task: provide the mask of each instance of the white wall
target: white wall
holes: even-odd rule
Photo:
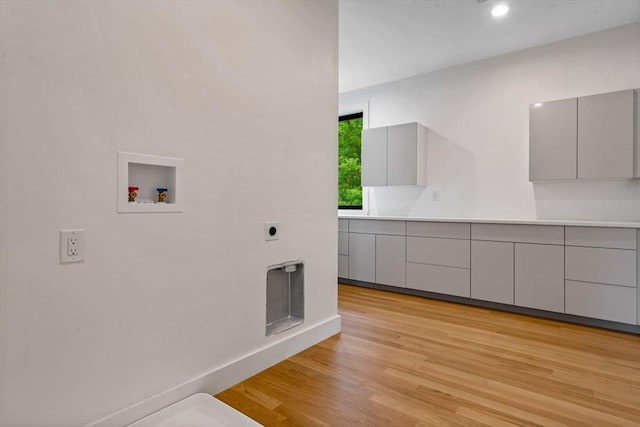
[[[577,182],[532,184],[528,180],[528,107],[530,103],[640,87],[640,22],[581,37],[567,40],[457,67],[446,69],[340,95],[340,105],[361,105],[369,101],[369,126],[374,127],[416,121],[428,126],[428,173],[429,185],[425,188],[409,187],[371,188],[369,195],[370,213],[388,215],[443,216],[469,216],[509,218],[554,218],[640,220],[640,181]],[[440,192],[440,201],[432,201],[432,191]]]
[[[0,426],[79,426],[227,364],[294,334],[336,319],[336,226],[337,2],[180,1],[0,2],[0,191],[3,207],[0,217]],[[185,158],[185,212],[181,214],[116,214],[116,154],[118,150]],[[306,320],[303,326],[275,337],[265,338],[265,281],[267,265],[300,258],[306,261]],[[58,233],[61,228],[86,228],[86,262],[62,266],[58,264]],[[280,220],[281,240],[264,242],[263,221]],[[259,358],[252,370],[263,368]]]

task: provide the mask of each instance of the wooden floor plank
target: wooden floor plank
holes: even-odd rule
[[[411,296],[339,284],[339,308],[343,327],[341,333],[215,396],[266,426],[620,426],[640,426],[640,336]]]

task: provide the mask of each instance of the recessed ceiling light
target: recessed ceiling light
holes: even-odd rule
[[[509,12],[509,6],[505,4],[499,4],[501,5],[496,5],[492,10],[491,12],[492,16],[497,17],[501,17],[505,15]]]
[[[536,108],[540,107],[544,104],[540,103],[535,103],[533,106]]]

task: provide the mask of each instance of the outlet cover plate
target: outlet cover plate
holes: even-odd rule
[[[275,221],[264,222],[264,229],[265,239],[266,241],[277,240],[279,239],[279,235],[280,231],[279,226],[279,222]]]
[[[68,229],[66,230],[60,230],[60,263],[66,263],[79,262],[84,261],[84,229]]]

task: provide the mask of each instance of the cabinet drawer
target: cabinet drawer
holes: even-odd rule
[[[453,267],[466,268],[470,268],[470,240],[447,239],[418,237],[407,237],[407,262],[430,264]]]
[[[628,228],[587,227],[579,227],[567,226],[565,229],[565,244],[569,246],[578,246],[608,248],[629,249],[636,250],[636,230]]]
[[[348,271],[349,273],[349,257],[344,255],[339,255],[338,258],[338,277],[341,278],[348,278],[349,276]]]
[[[348,219],[340,219],[339,217],[338,222],[338,231],[341,232],[348,232],[349,227],[348,226]]]
[[[636,324],[637,318],[637,289],[618,286],[613,286],[595,283],[577,282],[567,280],[565,285],[566,295],[566,313],[576,315],[607,320],[632,324]]]
[[[565,254],[565,273],[566,279],[632,287],[636,287],[636,251],[629,250],[576,247],[566,247]]]
[[[553,244],[564,245],[564,226],[558,226],[534,225],[500,224],[495,224],[473,223],[471,226],[471,238],[475,240],[502,241],[524,243]]]
[[[458,296],[466,297],[470,296],[470,269],[446,267],[422,264],[407,263],[407,288]]]
[[[338,254],[341,255],[347,255],[349,254],[348,249],[348,233],[344,232],[339,232],[338,235]]]
[[[412,236],[443,238],[470,239],[470,224],[468,223],[427,222],[419,222],[409,221],[407,224],[407,235]]]
[[[349,226],[349,232],[376,234],[405,235],[406,233],[406,221],[382,220],[361,220],[355,219],[350,221]]]

